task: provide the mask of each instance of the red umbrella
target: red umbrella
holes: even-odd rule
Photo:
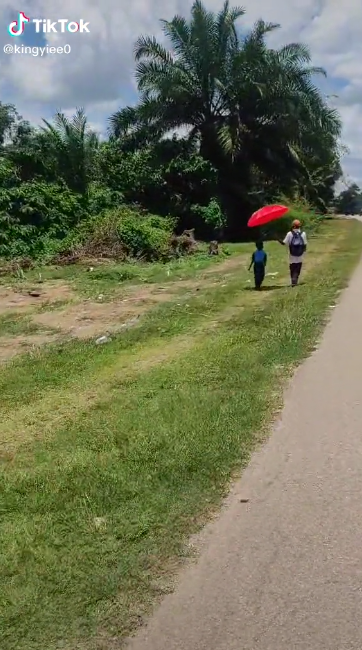
[[[281,205],[269,205],[262,208],[253,213],[247,224],[250,227],[254,227],[264,225],[283,216],[289,209],[288,207]]]

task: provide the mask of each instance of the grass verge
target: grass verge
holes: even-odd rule
[[[79,387],[83,391],[84,385],[97,383],[101,377],[103,384],[115,369],[130,362],[144,351],[157,349],[183,335],[191,336],[197,330],[217,321],[220,313],[233,307],[242,308],[251,308],[261,300],[266,300],[265,292],[259,295],[252,291],[251,275],[247,270],[253,245],[231,245],[232,252],[238,253],[237,264],[231,274],[216,277],[219,281],[212,286],[190,296],[187,291],[181,296],[150,311],[140,320],[140,324],[117,337],[111,345],[97,347],[91,342],[69,342],[65,344],[51,346],[50,351],[39,350],[25,357],[12,361],[6,372],[0,375],[0,390],[3,409],[11,409],[15,399],[18,406],[28,406],[38,401],[44,392],[57,391],[66,386],[72,389],[75,395],[79,394]],[[333,230],[326,228],[321,231],[318,239],[312,239],[308,247],[308,269],[313,268],[317,264],[326,264],[331,251],[343,234],[343,229]],[[267,277],[264,289],[284,289],[288,281],[288,270],[285,250],[277,243],[269,241],[267,248],[269,257],[268,270],[276,274],[271,280]]]
[[[53,280],[66,282],[76,291],[85,297],[94,299],[100,294],[110,298],[119,290],[120,286],[126,287],[132,284],[168,283],[177,280],[192,279],[205,270],[217,269],[218,265],[239,252],[241,245],[222,246],[219,256],[208,256],[205,245],[200,245],[200,249],[195,255],[187,256],[172,260],[167,263],[156,262],[151,264],[131,261],[121,263],[105,262],[97,265],[89,272],[91,262],[74,265],[37,267],[25,273],[23,278],[6,276],[0,278],[0,284],[14,285],[20,288],[24,286],[37,286],[40,278],[44,282]]]
[[[244,465],[279,405],[286,376],[312,349],[329,307],[359,259],[362,243],[362,227],[358,222],[331,222],[314,245],[316,258],[327,236],[338,243],[338,252],[325,254],[323,276],[317,264],[306,276],[306,284],[292,291],[285,289],[258,295],[257,301],[248,299],[252,292],[245,291],[244,306],[178,358],[133,376],[111,374],[116,355],[124,350],[122,339],[103,352],[82,346],[73,348],[77,363],[87,350],[89,358],[83,366],[82,384],[92,380],[100,360],[109,367],[108,392],[80,409],[77,414],[55,426],[46,440],[41,435],[43,424],[39,422],[39,439],[19,447],[16,454],[3,459],[0,488],[2,523],[0,538],[1,619],[0,646],[3,650],[105,649],[139,623],[139,619],[164,588],[163,569],[185,553],[185,538],[197,529],[206,513],[218,504],[232,474]],[[69,379],[65,370],[68,361],[59,360],[51,366],[59,378],[52,383],[37,359],[18,363],[3,372],[4,388],[15,371],[19,384],[11,403],[7,392],[7,409],[16,412],[21,388],[27,393],[32,362],[36,368],[29,381],[36,380],[38,395],[52,387],[52,409],[58,406],[57,392]],[[183,313],[183,332],[192,332],[193,321]],[[48,365],[55,352],[40,358]],[[283,250],[280,246],[280,263],[285,263]]]

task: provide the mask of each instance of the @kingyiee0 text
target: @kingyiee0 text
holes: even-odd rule
[[[7,54],[30,55],[34,57],[38,56],[42,57],[46,55],[63,54],[70,54],[71,50],[71,46],[68,44],[61,46],[55,47],[47,45],[45,46],[30,46],[20,45],[6,44],[3,48],[3,52]]]

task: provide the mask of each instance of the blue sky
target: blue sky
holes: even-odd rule
[[[24,117],[37,124],[42,117],[49,118],[58,108],[71,112],[78,106],[85,107],[93,126],[100,131],[105,131],[108,116],[123,105],[134,102],[137,97],[133,74],[134,65],[132,52],[135,39],[141,34],[152,34],[161,37],[159,18],[169,19],[176,13],[187,14],[192,0],[135,0],[131,3],[108,0],[24,0],[19,9],[31,18],[67,19],[78,22],[82,19],[89,22],[90,34],[49,34],[49,45],[71,45],[71,53],[34,57],[30,55],[5,55],[0,47],[0,101],[14,103]],[[325,67],[328,73],[328,81],[321,80],[321,89],[328,95],[338,95],[329,99],[340,111],[344,123],[343,140],[350,150],[344,161],[345,179],[362,181],[362,42],[360,35],[362,4],[354,0],[344,0],[343,6],[335,0],[276,0],[272,3],[268,0],[248,0],[242,3],[247,13],[241,20],[242,29],[248,29],[259,18],[282,25],[272,38],[273,45],[277,46],[300,40],[310,46],[314,65]],[[0,42],[1,46],[14,41],[7,33],[7,25],[18,16],[11,0],[0,0]],[[46,35],[35,33],[34,25],[27,25],[21,42],[30,46],[45,46]],[[206,7],[218,11],[221,7],[221,0],[205,0]]]

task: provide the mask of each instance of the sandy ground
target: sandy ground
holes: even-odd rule
[[[362,355],[361,339],[362,323],[362,265],[360,265],[325,331],[320,347],[298,370],[286,395],[283,414],[268,442],[253,458],[241,481],[236,484],[219,518],[204,530],[199,560],[182,573],[176,592],[166,597],[149,623],[128,644],[129,650],[362,650]]]

